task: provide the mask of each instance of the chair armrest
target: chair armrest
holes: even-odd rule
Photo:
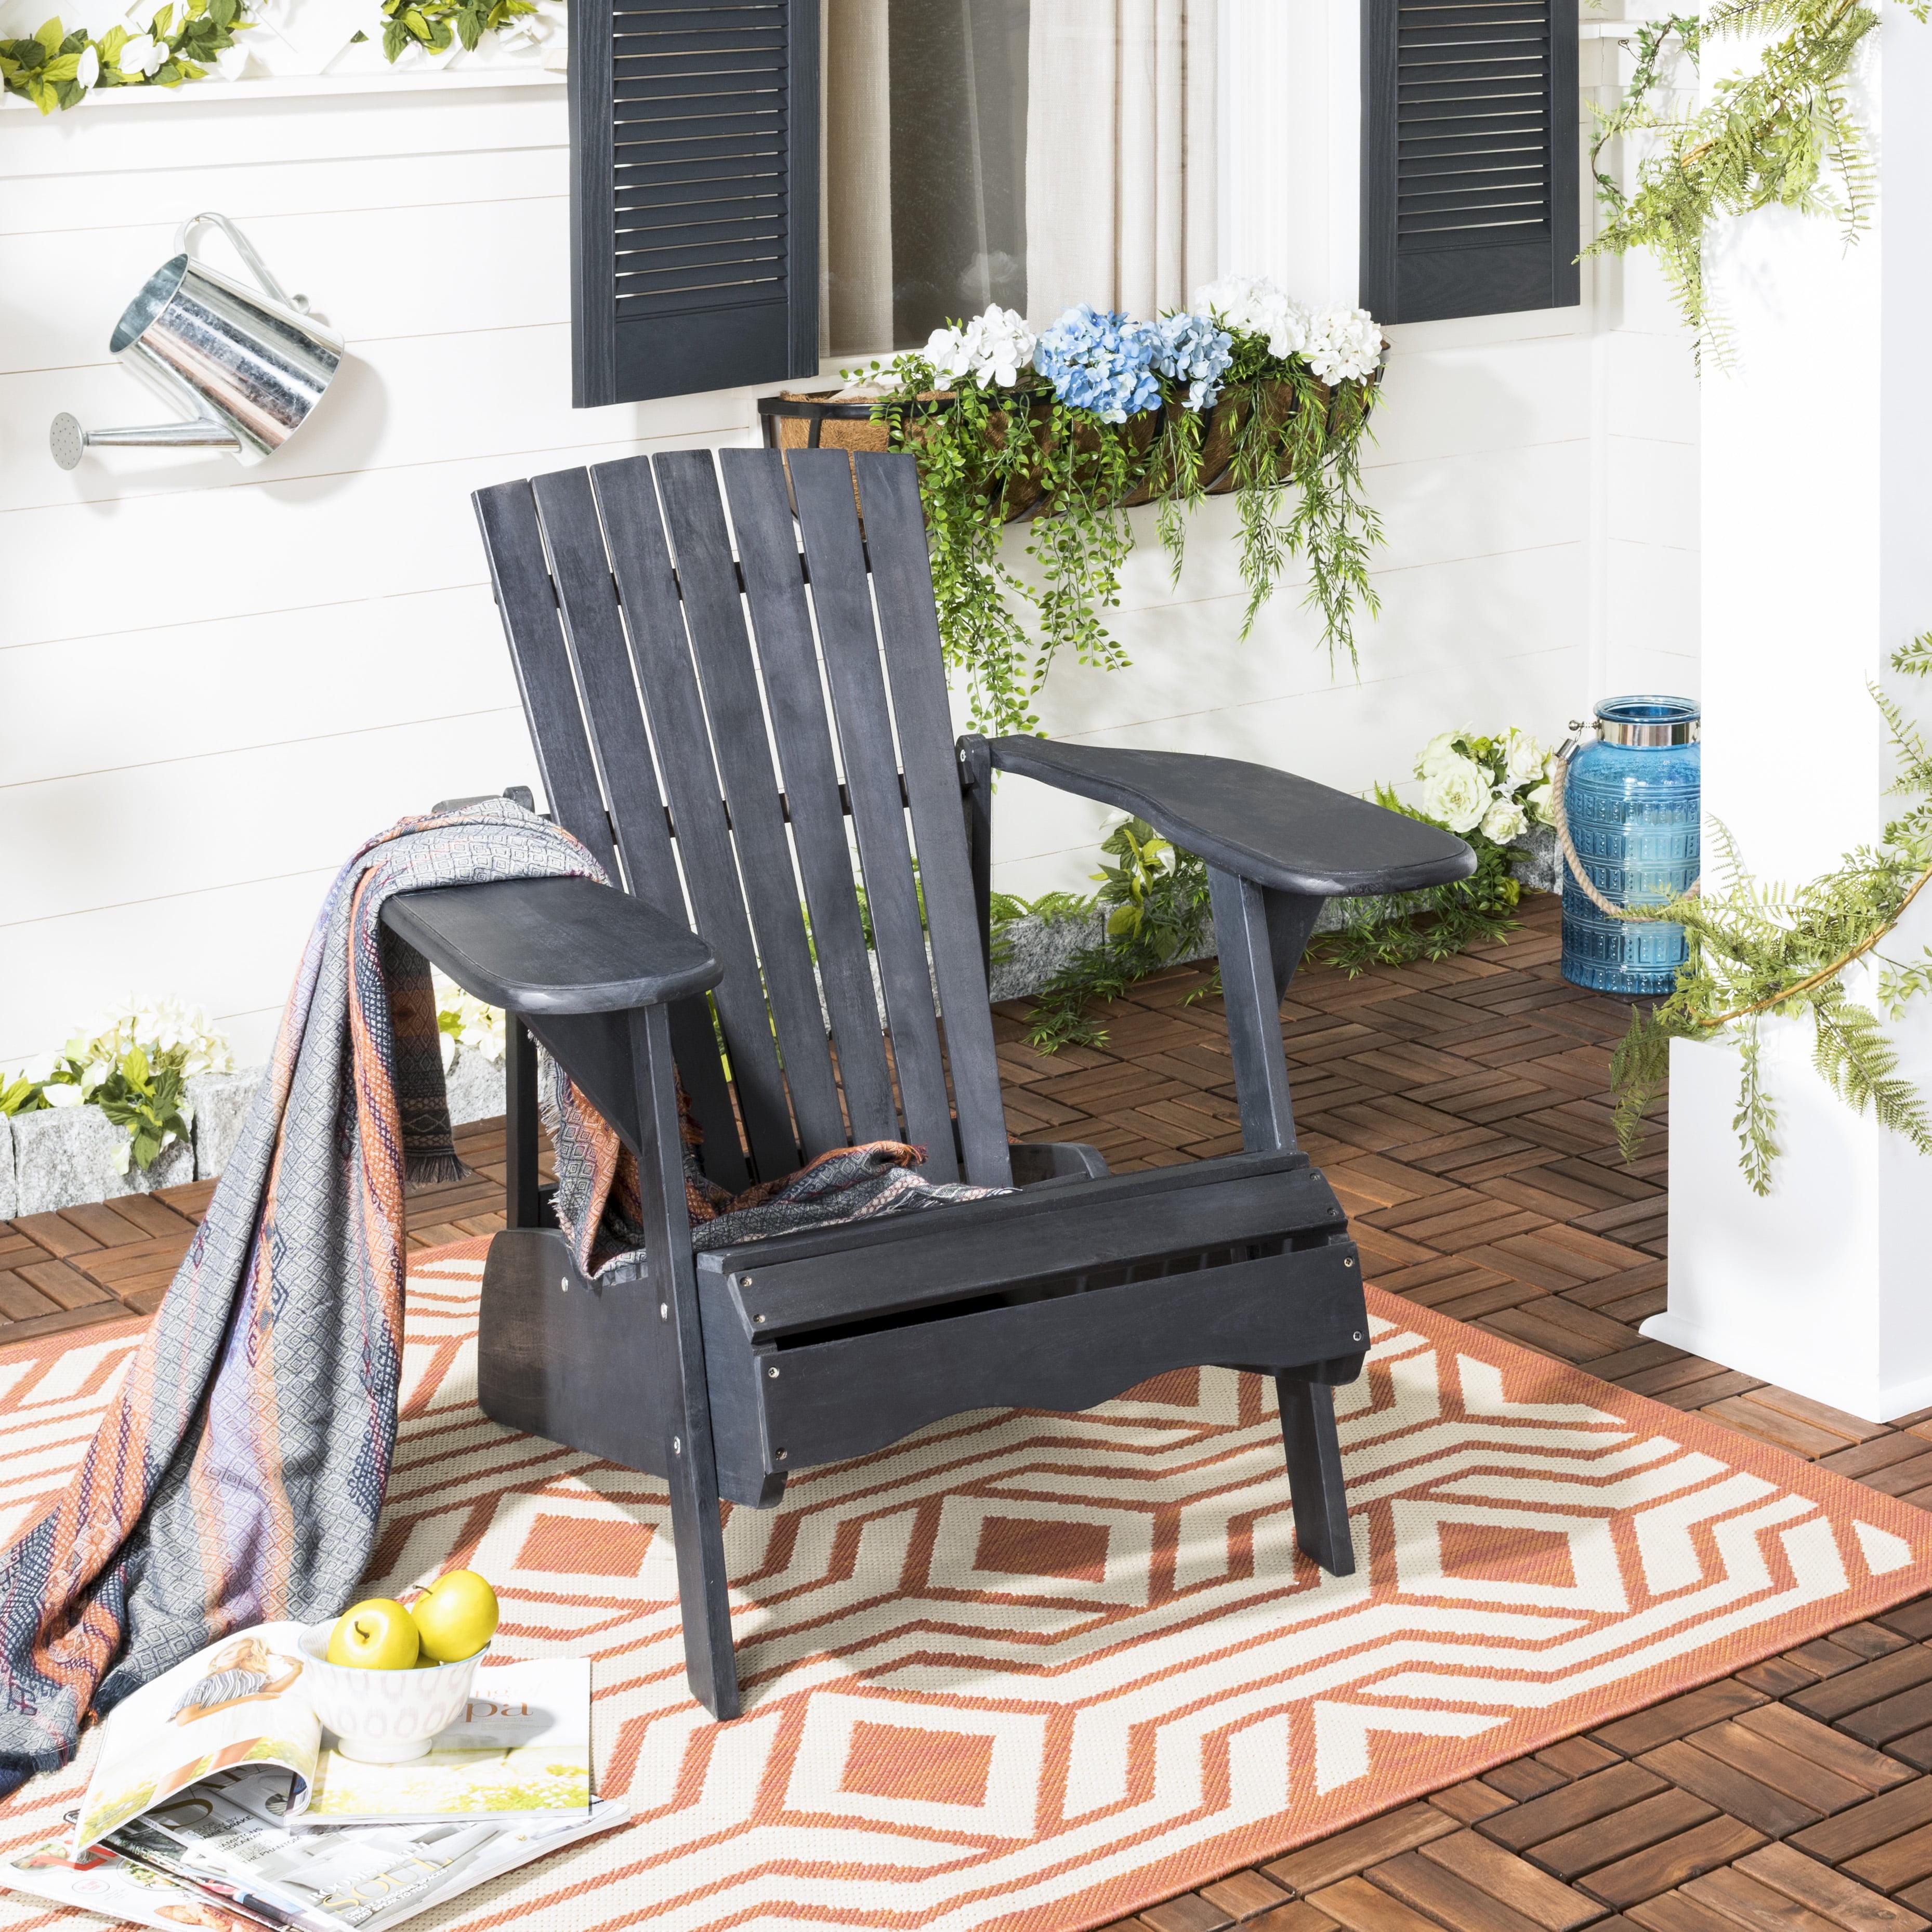
[[[476,998],[521,1016],[563,1015],[622,1012],[674,1001],[716,985],[723,971],[706,944],[684,923],[613,887],[583,878],[562,877],[495,881],[396,895],[383,908],[384,923]]]
[[[992,765],[1064,790],[1121,807],[1142,818],[1178,847],[1198,855],[1211,866],[1266,887],[1304,897],[1354,896],[1412,891],[1468,878],[1477,866],[1472,850],[1454,835],[1354,796],[1270,767],[1214,756],[1089,746],[1029,736],[1007,736],[989,741]]]

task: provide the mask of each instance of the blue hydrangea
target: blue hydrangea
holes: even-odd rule
[[[1187,406],[1198,410],[1210,407],[1219,394],[1222,376],[1232,361],[1232,336],[1210,316],[1181,311],[1166,316],[1154,326],[1160,343],[1153,362],[1156,370],[1171,380],[1188,383]]]
[[[1154,369],[1162,340],[1156,325],[1130,322],[1123,314],[1100,311],[1084,304],[1068,310],[1040,338],[1034,354],[1034,368],[1050,382],[1060,400],[1115,423],[1159,406],[1162,396]]]

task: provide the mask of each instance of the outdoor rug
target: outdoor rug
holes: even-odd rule
[[[747,1714],[716,1727],[685,1691],[664,1496],[654,1481],[494,1426],[473,1405],[477,1242],[418,1257],[411,1270],[401,1427],[371,1582],[394,1592],[455,1564],[479,1568],[503,1595],[502,1652],[594,1658],[599,1787],[630,1796],[632,1822],[414,1923],[463,1932],[862,1927],[1069,1932],[1098,1925],[1932,1588],[1932,1516],[1473,1329],[1371,1292],[1376,1342],[1365,1378],[1337,1394],[1359,1569],[1340,1580],[1297,1558],[1270,1385],[1225,1371],[1171,1374],[1085,1415],[980,1411],[863,1460],[796,1474],[778,1510],[733,1510],[727,1528]],[[74,1465],[131,1346],[130,1325],[0,1354],[0,1538],[15,1532]],[[46,1834],[82,1789],[92,1741],[75,1766],[0,1807],[0,1846]],[[6,1932],[61,1916],[10,1898],[0,1902]]]

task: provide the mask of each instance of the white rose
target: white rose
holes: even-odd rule
[[[1485,836],[1499,844],[1506,844],[1527,830],[1528,820],[1522,807],[1507,796],[1496,796],[1482,819],[1480,829]]]
[[[77,84],[83,89],[92,89],[98,82],[100,65],[98,49],[91,42],[81,52],[75,77]]]
[[[1551,803],[1552,785],[1546,781],[1526,794],[1524,802],[1531,818],[1538,823],[1554,825],[1555,820]]]
[[[1468,762],[1459,748],[1459,741],[1469,735],[1468,727],[1441,732],[1430,740],[1418,758],[1413,774],[1418,778],[1428,778],[1447,764]]]
[[[152,76],[166,58],[166,48],[150,34],[142,34],[129,39],[122,47],[116,62],[121,72],[125,76],[144,79]]]
[[[1477,828],[1490,808],[1493,794],[1486,774],[1472,760],[1459,756],[1444,761],[1428,778],[1424,789],[1422,808],[1425,813],[1459,834]]]
[[[1539,781],[1544,776],[1548,753],[1534,735],[1511,726],[1504,734],[1503,746],[1504,757],[1504,784],[1513,791],[1523,784]]]

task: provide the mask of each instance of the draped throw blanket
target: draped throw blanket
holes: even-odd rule
[[[363,846],[336,878],[311,932],[267,1072],[206,1217],[80,1469],[58,1503],[0,1555],[0,1798],[70,1756],[80,1726],[209,1642],[266,1620],[332,1618],[351,1600],[372,1550],[394,1442],[405,1268],[404,1184],[457,1174],[430,978],[422,958],[381,926],[382,905],[397,892],[526,878],[604,875],[571,836],[505,800],[404,820]],[[709,1244],[989,1192],[930,1184],[913,1172],[919,1150],[882,1142],[826,1154],[800,1174],[732,1200],[707,1180],[686,1146],[687,1195],[698,1238]],[[560,1076],[554,1088],[563,1200],[580,1257],[641,1262],[635,1162],[599,1115]]]

